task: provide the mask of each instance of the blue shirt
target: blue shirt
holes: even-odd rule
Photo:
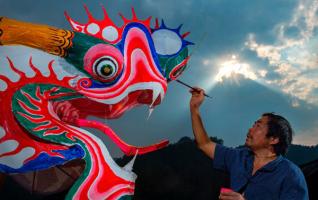
[[[214,167],[229,172],[231,181],[231,188],[237,192],[246,187],[244,191],[244,197],[248,200],[307,200],[308,198],[308,194],[307,185],[303,173],[297,166],[287,159],[281,156],[278,157],[261,168],[252,176],[254,156],[252,151],[245,147],[243,148],[230,148],[217,144],[214,157]]]

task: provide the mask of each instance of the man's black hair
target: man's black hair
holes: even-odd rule
[[[268,132],[266,136],[268,137],[272,137],[280,139],[278,143],[273,145],[276,155],[285,155],[287,152],[288,148],[292,141],[292,139],[293,131],[289,122],[283,117],[279,115],[277,115],[273,113],[265,113],[261,116],[267,116],[269,120],[267,126],[268,124]]]

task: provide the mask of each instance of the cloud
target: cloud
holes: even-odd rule
[[[236,74],[240,74],[241,75],[245,78],[252,79],[250,80],[255,80],[257,79],[257,75],[252,71],[250,65],[246,63],[243,63],[238,60],[237,60],[235,56],[232,56],[232,59],[221,63],[221,67],[220,67],[218,72],[215,77],[215,80],[218,82],[223,82],[224,78],[236,77],[235,76]]]
[[[267,60],[269,65],[269,71],[273,71],[278,76],[264,77],[264,82],[272,87],[278,88],[283,92],[294,98],[293,105],[295,106],[299,105],[296,100],[303,100],[310,104],[318,105],[318,96],[316,91],[318,87],[317,74],[318,76],[318,56],[317,51],[318,39],[318,35],[316,30],[318,26],[318,1],[305,0],[301,0],[295,9],[293,15],[289,21],[278,24],[272,29],[276,34],[276,42],[273,44],[265,44],[257,41],[257,34],[251,33],[248,37],[247,41],[245,44],[248,49],[254,51],[259,58]]]

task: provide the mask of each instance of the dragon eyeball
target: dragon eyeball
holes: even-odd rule
[[[118,64],[116,60],[109,56],[104,56],[95,61],[95,62],[93,65],[94,74],[95,74],[99,77],[104,80],[108,80],[114,78],[114,77],[117,73],[118,69]]]
[[[99,44],[90,48],[87,52],[84,57],[84,67],[85,71],[89,73],[92,77],[94,79],[99,81],[103,83],[112,83],[116,82],[121,74],[121,73],[123,69],[123,63],[124,61],[123,56],[119,50],[115,47],[111,45],[107,44]]]

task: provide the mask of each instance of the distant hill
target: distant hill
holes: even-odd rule
[[[318,145],[314,146],[293,145],[292,145],[291,145],[286,156],[289,159],[298,165],[301,165],[318,159]]]

